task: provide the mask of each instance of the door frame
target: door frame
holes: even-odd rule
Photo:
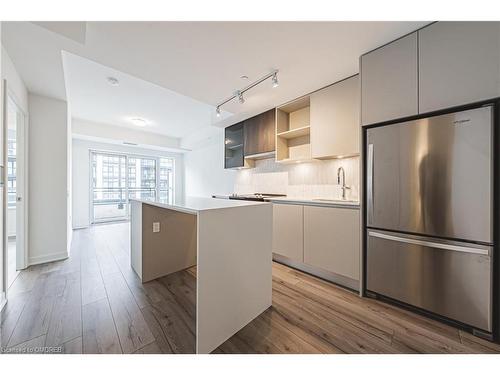
[[[28,141],[28,115],[21,107],[15,94],[7,89],[7,101],[11,100],[16,107],[19,121],[16,128],[16,221],[16,268],[22,270],[28,266],[28,182],[28,155],[29,150]],[[8,203],[6,200],[7,210],[8,212]],[[5,142],[9,141],[7,136]],[[6,130],[8,137],[8,127]],[[7,169],[6,175],[9,173]],[[21,197],[21,201],[17,200]],[[7,242],[8,240],[8,232],[7,234]]]
[[[19,122],[16,127],[16,217],[16,269],[21,270],[28,267],[29,238],[28,235],[28,212],[29,208],[28,199],[29,194],[28,187],[29,145],[28,147],[29,124],[28,115],[20,105],[15,93],[10,90],[5,82],[4,101],[4,124],[3,135],[4,181],[8,183],[8,107],[9,99],[16,107]],[[7,227],[8,215],[8,184],[4,182],[4,205],[3,209],[4,227],[4,282],[6,295],[8,292],[8,244],[9,240]],[[17,200],[19,196],[21,199],[20,204]]]

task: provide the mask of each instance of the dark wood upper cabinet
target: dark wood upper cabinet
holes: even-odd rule
[[[225,157],[224,168],[238,168],[244,166],[244,123],[242,122],[225,128],[225,136],[224,140],[225,148]]]
[[[270,152],[275,151],[275,109],[270,110],[265,112],[244,121],[244,155],[246,156]]]

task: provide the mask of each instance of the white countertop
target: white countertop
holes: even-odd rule
[[[301,198],[289,197],[278,197],[272,198],[265,199],[270,202],[289,204],[299,204],[315,206],[329,207],[352,208],[356,209],[359,208],[359,201],[353,201],[331,200],[325,199],[323,200],[317,199]]]
[[[236,207],[249,206],[268,204],[267,202],[246,201],[238,200],[220,199],[200,197],[186,197],[184,201],[180,203],[169,204],[161,201],[155,201],[136,199],[131,199],[132,201],[136,201],[154,206],[192,214],[196,214],[201,211]]]

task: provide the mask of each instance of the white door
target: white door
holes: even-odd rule
[[[26,258],[25,245],[26,241],[25,234],[26,227],[25,220],[27,218],[25,210],[25,189],[26,183],[25,178],[26,174],[25,141],[25,115],[16,103],[12,96],[8,95],[7,106],[7,158],[6,162],[7,174],[7,178],[5,186],[7,190],[7,233],[8,239],[7,243],[8,275],[9,286],[17,275],[17,271],[26,267]]]

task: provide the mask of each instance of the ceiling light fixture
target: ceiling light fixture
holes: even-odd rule
[[[109,76],[111,77],[107,77],[107,80],[110,85],[114,86],[118,86],[119,84],[119,80],[117,78],[113,77]]]
[[[133,118],[129,120],[136,126],[143,127],[145,127],[147,125],[147,121],[141,118]]]
[[[273,87],[278,87],[279,84],[277,75],[279,71],[276,69],[271,72],[240,90],[237,90],[233,95],[221,102],[217,104],[216,109],[216,113],[217,117],[220,117],[220,107],[232,100],[237,98],[241,104],[245,104],[245,100],[243,96],[244,93],[268,79],[272,77],[272,81]],[[242,76],[239,78],[245,79],[246,76]]]
[[[237,91],[238,101],[239,99],[240,104],[244,104],[245,100],[243,97],[243,93],[241,91]]]
[[[279,86],[278,78],[277,76],[277,72],[275,72],[272,78],[272,87],[275,88]]]

